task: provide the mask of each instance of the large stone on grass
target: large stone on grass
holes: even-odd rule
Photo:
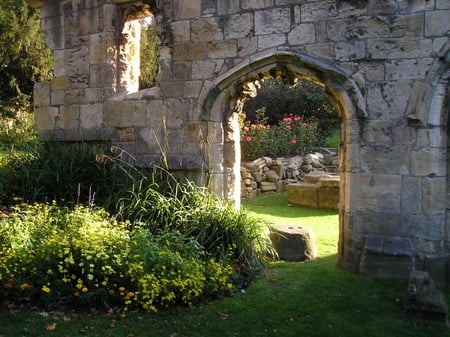
[[[412,271],[410,277],[405,304],[405,317],[410,320],[416,323],[429,324],[435,324],[448,326],[448,305],[443,294],[437,290],[432,279],[426,271]]]
[[[305,261],[313,259],[317,256],[317,251],[314,234],[311,229],[295,225],[274,225],[270,234],[271,241],[280,259],[286,261]]]

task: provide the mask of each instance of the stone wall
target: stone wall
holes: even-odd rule
[[[206,173],[215,193],[239,205],[240,193],[239,129],[236,117],[248,95],[253,81],[277,75],[288,82],[303,76],[324,84],[342,120],[340,154],[340,231],[338,264],[349,270],[387,276],[396,268],[384,268],[388,263],[429,270],[432,277],[450,281],[450,227],[447,214],[449,166],[447,162],[447,128],[450,50],[450,2],[446,0],[227,0],[207,1],[157,0],[151,1],[111,0],[28,0],[41,9],[42,29],[55,57],[54,79],[49,82],[35,84],[36,121],[45,139],[68,141],[79,139],[109,142],[124,149],[135,158],[138,165],[151,165],[160,161],[162,151],[166,153],[172,168],[185,171],[201,180]],[[136,92],[138,31],[132,21],[149,13],[155,14],[161,40],[160,75],[157,87]],[[407,255],[406,262],[395,257],[398,252]]]

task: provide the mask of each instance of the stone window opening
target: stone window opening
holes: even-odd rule
[[[135,4],[137,5],[128,6],[121,8],[121,15],[123,22],[120,36],[118,66],[119,75],[118,78],[118,87],[123,89],[126,94],[134,93],[157,85],[158,81],[160,41],[158,33],[156,29],[156,19],[154,9],[150,5],[142,4]]]

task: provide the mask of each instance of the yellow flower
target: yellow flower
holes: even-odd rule
[[[83,284],[81,283],[77,283],[76,287],[77,289],[81,289],[83,286]]]
[[[89,280],[93,280],[94,276],[92,274],[88,274],[87,277]]]
[[[51,291],[50,287],[49,289],[45,284],[42,288],[42,291],[46,293],[50,293]]]
[[[88,292],[88,288],[86,287],[84,287],[80,290],[83,290],[81,291],[85,293]]]

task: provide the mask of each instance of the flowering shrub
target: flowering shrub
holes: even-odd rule
[[[206,297],[221,296],[232,288],[233,265],[225,260],[219,262],[207,256],[195,240],[176,233],[165,233],[153,235],[147,230],[138,228],[132,231],[127,230],[129,224],[118,222],[110,218],[104,210],[80,206],[71,209],[45,204],[39,204],[32,206],[24,205],[23,209],[14,208],[10,210],[9,217],[0,221],[0,285],[2,290],[0,299],[19,302],[30,302],[39,306],[52,307],[65,304],[112,307],[116,306],[126,310],[130,308],[139,308],[156,311],[160,308],[176,304],[191,305]]]
[[[316,123],[313,119],[306,120],[301,116],[295,115],[291,113],[286,115],[277,125],[273,126],[267,123],[268,118],[264,115],[264,108],[258,111],[256,118],[253,122],[246,120],[245,114],[241,114],[240,118],[241,124],[241,145],[242,157],[245,159],[250,159],[262,156],[273,156],[302,154],[310,151],[315,147],[322,145],[324,141],[321,136]]]

